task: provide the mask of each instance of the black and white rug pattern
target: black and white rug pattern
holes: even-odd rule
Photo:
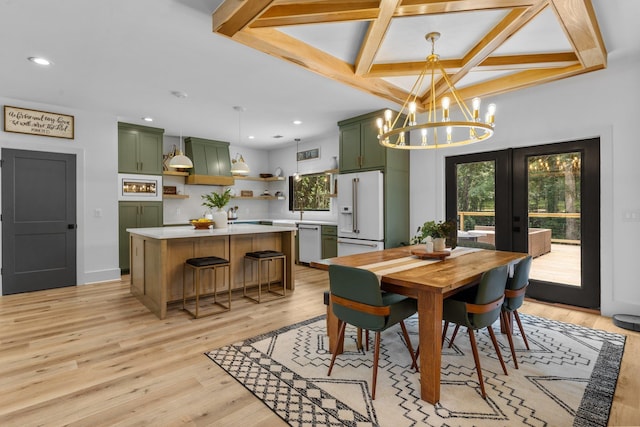
[[[207,356],[253,393],[278,415],[292,426],[525,426],[606,426],[616,385],[626,337],[621,335],[527,315],[521,315],[530,347],[528,352],[516,330],[514,338],[520,368],[515,370],[505,335],[497,334],[509,375],[504,376],[486,329],[476,334],[488,400],[482,399],[468,336],[462,327],[451,349],[446,341],[442,352],[441,401],[435,406],[420,400],[419,374],[410,368],[411,362],[398,325],[383,332],[376,395],[376,401],[371,399],[371,383],[373,352],[373,333],[369,352],[356,350],[355,328],[347,328],[344,353],[338,356],[331,377],[326,376],[330,359],[324,316],[306,321],[208,352]],[[417,344],[417,317],[411,317],[406,322],[414,348]],[[500,331],[497,323],[493,330]]]

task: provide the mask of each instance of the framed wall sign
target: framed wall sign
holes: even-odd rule
[[[319,148],[315,148],[313,149],[297,152],[297,161],[307,160],[311,159],[315,159],[319,158]]]
[[[74,116],[29,109],[4,105],[4,131],[8,132],[46,136],[59,138],[74,139]]]

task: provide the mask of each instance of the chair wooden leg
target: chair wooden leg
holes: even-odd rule
[[[523,327],[517,310],[514,310],[513,313],[521,333],[521,335],[525,344],[526,350],[530,350],[529,346]]]
[[[445,337],[446,339],[446,334],[448,329],[449,323],[448,321],[445,321],[443,328],[441,341],[441,345],[444,345]]]
[[[518,364],[514,347],[513,339],[511,329],[508,324],[507,313],[503,311],[501,311],[500,315],[503,323],[507,326],[506,327],[505,329],[509,343],[510,348],[515,368],[518,369]]]
[[[381,332],[377,330],[375,338],[374,359],[373,365],[372,392],[372,400],[375,400],[376,385],[377,379],[377,375],[379,359],[380,344],[381,338]]]
[[[482,397],[486,400],[486,395],[483,378],[481,368],[475,337],[473,329],[468,328],[468,332],[471,344],[474,359],[477,373],[481,390]]]
[[[456,324],[455,328],[451,337],[448,347],[451,348],[452,346],[458,331],[460,327],[460,325],[458,324]]]
[[[508,373],[499,347],[493,330],[491,325],[490,324],[487,328],[489,332],[492,341],[503,370],[504,374],[508,376]]]
[[[338,341],[338,348],[342,348],[343,342],[344,342],[344,338],[346,326],[346,322],[342,322],[339,330]],[[330,376],[336,357],[338,353],[338,351],[334,351],[331,360],[327,376]]]
[[[415,369],[418,373],[418,369],[416,357],[413,350],[411,343],[404,321],[400,321],[400,324],[403,334],[405,340],[411,357],[412,359],[412,363],[411,367]]]

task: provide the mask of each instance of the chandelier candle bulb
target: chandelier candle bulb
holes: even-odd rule
[[[473,114],[473,118],[475,122],[479,121],[479,111],[481,102],[480,98],[476,97],[477,98],[473,98],[472,102]]]
[[[452,127],[448,126],[446,129],[447,137],[447,143],[451,143],[452,139]]]
[[[496,105],[492,103],[488,105],[488,115],[487,124],[494,125],[496,106]]]
[[[442,114],[443,116],[441,121],[446,122],[450,121],[449,114],[450,103],[450,99],[448,97],[444,97],[442,100]]]
[[[427,129],[425,128],[421,130],[422,140],[422,145],[425,146],[427,145]]]

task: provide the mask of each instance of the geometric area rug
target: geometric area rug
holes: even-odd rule
[[[441,402],[432,405],[420,399],[419,376],[410,366],[411,362],[398,324],[382,333],[376,399],[372,401],[370,393],[374,334],[370,334],[370,351],[357,351],[355,328],[347,328],[343,355],[338,355],[331,377],[326,376],[331,355],[328,349],[325,317],[321,316],[240,342],[207,352],[207,356],[250,391],[275,413],[292,426],[572,426],[606,426],[616,385],[626,336],[528,315],[520,314],[531,350],[526,350],[517,327],[513,331],[519,369],[515,370],[506,337],[499,333],[499,323],[494,328],[509,375],[503,373],[486,329],[476,333],[487,398],[482,399],[468,336],[463,327],[450,349],[446,340],[442,351]],[[418,343],[417,320],[416,315],[405,321],[414,349]]]

